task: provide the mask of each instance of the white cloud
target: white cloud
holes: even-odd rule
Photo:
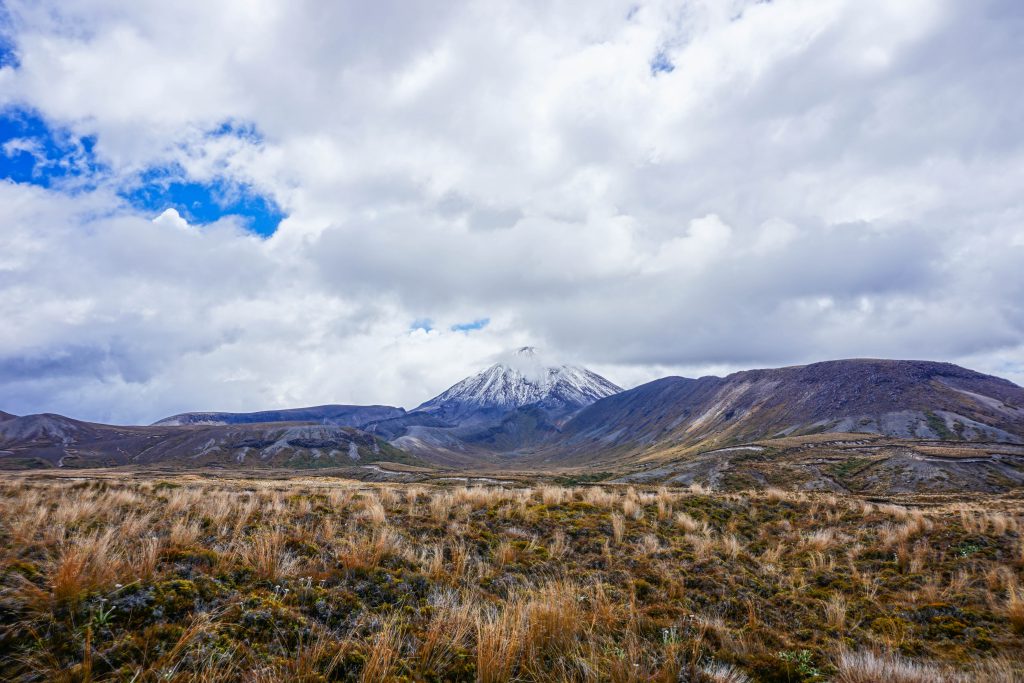
[[[81,135],[96,135],[96,152],[111,170],[94,189],[71,193],[0,183],[0,409],[22,412],[48,409],[96,419],[147,421],[183,409],[248,409],[341,401],[416,404],[507,349],[529,343],[608,370],[611,380],[628,384],[673,371],[691,374],[847,356],[924,357],[957,361],[1024,381],[1018,358],[1024,337],[1024,250],[1019,191],[1024,176],[1023,99],[1014,86],[1024,80],[1023,13],[1011,0],[978,3],[823,0],[559,3],[349,3],[329,8],[313,2],[7,2],[20,67],[0,70],[0,105],[27,105]],[[114,193],[141,169],[172,163],[197,182],[224,176],[274,198],[289,215],[272,238],[259,241],[230,220],[191,228],[175,210],[139,217]],[[253,126],[259,135],[209,135],[226,121]],[[447,331],[455,323],[487,317],[491,324],[469,334]],[[650,62],[661,52],[675,69],[652,75]],[[423,317],[435,320],[435,331],[409,330]]]
[[[650,261],[644,270],[649,273],[661,273],[671,271],[678,271],[684,273],[698,273],[705,268],[714,267],[718,258],[726,253],[729,248],[733,230],[714,214],[710,214],[701,218],[691,221],[684,235],[670,238],[660,245],[658,252]]]
[[[177,228],[180,229],[187,229],[189,226],[188,222],[183,218],[175,208],[169,207],[163,211],[160,215],[153,219],[152,222],[157,225]]]

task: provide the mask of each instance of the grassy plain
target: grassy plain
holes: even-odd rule
[[[926,683],[932,681],[1024,681],[1020,653],[1024,653],[1024,498],[1013,496],[875,498],[769,490],[721,493],[696,486],[680,489],[593,485],[486,486],[371,484],[324,477],[265,479],[107,472],[73,476],[42,473],[11,474],[0,487],[0,680],[115,681],[706,681],[808,681]]]

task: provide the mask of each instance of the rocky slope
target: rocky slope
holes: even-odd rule
[[[546,454],[558,453],[567,456],[631,453],[691,447],[721,447],[760,439],[819,433],[869,433],[901,438],[1024,443],[1024,390],[1011,382],[945,363],[859,359],[818,363],[804,366],[739,372],[723,378],[664,378],[594,403],[577,413],[545,447]]]
[[[628,472],[615,478],[616,482],[679,485],[696,483],[719,490],[734,490],[769,487],[787,489],[824,490],[879,495],[924,493],[1003,492],[1024,486],[1024,444],[900,439],[870,434],[827,434],[768,439],[749,444],[704,450],[663,458],[647,458],[640,462],[634,458]]]

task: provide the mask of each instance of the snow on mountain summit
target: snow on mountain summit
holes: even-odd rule
[[[441,394],[419,406],[418,411],[441,411],[450,416],[463,416],[481,410],[510,410],[532,404],[540,404],[544,408],[562,411],[574,410],[623,390],[606,379],[583,367],[565,364],[554,365],[546,363],[541,354],[533,347],[522,347],[504,357],[488,368],[457,383]]]

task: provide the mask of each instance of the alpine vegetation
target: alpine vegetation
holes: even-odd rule
[[[1003,683],[1023,676],[1024,510],[1018,496],[974,496],[970,502],[933,496],[881,505],[831,493],[766,491],[718,493],[705,490],[608,486],[495,486],[363,484],[329,477],[273,478],[154,476],[104,472],[89,478],[20,474],[0,485],[0,678],[11,680],[679,681],[977,681]]]

